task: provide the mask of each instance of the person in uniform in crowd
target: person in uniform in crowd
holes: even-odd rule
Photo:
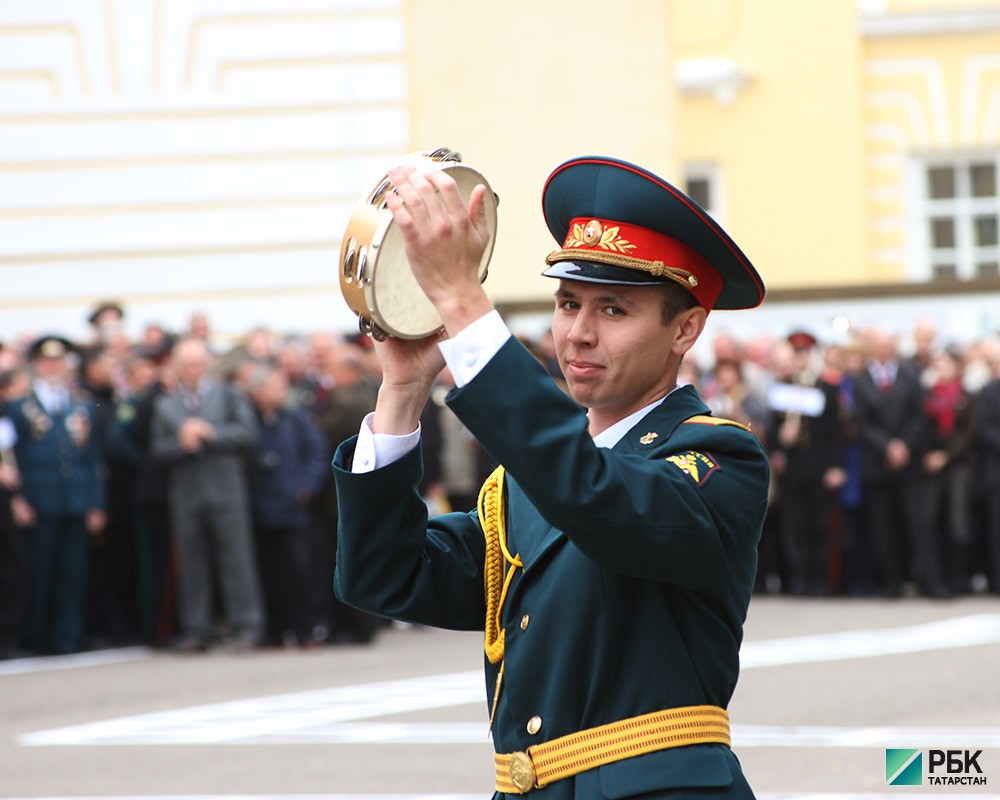
[[[382,619],[344,604],[335,596],[330,579],[336,562],[338,508],[336,490],[332,473],[327,472],[327,479],[316,501],[315,513],[316,525],[313,539],[318,569],[315,576],[316,598],[314,604],[318,627],[317,638],[324,638],[334,644],[370,644],[382,626]],[[356,432],[362,420],[375,406],[375,392],[367,381],[362,366],[362,355],[359,345],[341,341],[328,347],[323,365],[324,373],[318,385],[328,387],[320,393],[315,412],[315,419],[326,441],[329,463],[338,444]]]
[[[122,380],[119,370],[120,363],[131,350],[131,343],[125,327],[125,307],[117,301],[108,300],[98,303],[87,318],[92,331],[92,339],[88,346],[82,350],[85,355],[87,352],[102,353],[110,360],[115,371],[112,375],[112,385],[119,386]]]
[[[122,333],[125,315],[124,307],[118,301],[108,300],[97,304],[88,316],[87,321],[91,327],[93,336],[93,344],[100,345],[108,345]]]
[[[171,361],[175,384],[172,391],[158,396],[153,407],[151,452],[168,468],[169,505],[178,575],[178,609],[181,636],[176,646],[183,651],[203,651],[215,640],[214,586],[220,584],[223,609],[232,647],[242,651],[256,646],[263,633],[264,617],[254,550],[246,469],[258,435],[255,416],[247,397],[234,387],[217,382],[209,374],[211,356],[203,340],[184,337],[175,345]]]
[[[277,367],[259,366],[249,378],[248,391],[256,412],[260,434],[250,472],[255,541],[267,619],[264,643],[270,645],[307,645],[313,642],[313,621],[309,603],[312,571],[311,540],[311,499],[317,495],[328,473],[329,455],[322,435],[305,410],[299,407],[288,407],[289,383],[284,373]]]
[[[95,430],[99,424],[94,404],[79,391],[73,376],[74,347],[68,340],[57,336],[43,336],[28,349],[33,375],[30,394],[7,405],[6,414],[17,434],[13,449],[21,483],[20,492],[12,498],[11,507],[15,521],[25,532],[29,557],[30,590],[23,645],[30,651],[59,654],[78,652],[83,648],[89,538],[100,535],[106,523],[102,452]]]
[[[769,427],[773,432],[771,443],[771,464],[776,475],[780,502],[780,541],[789,580],[788,593],[801,596],[824,596],[830,593],[831,524],[836,492],[842,487],[846,479],[836,387],[819,378],[814,361],[817,339],[806,331],[796,331],[788,336],[794,362],[791,375],[772,386],[771,394],[774,418]]]
[[[904,582],[912,578],[922,593],[931,596],[946,596],[939,552],[928,521],[921,477],[921,465],[927,430],[924,394],[919,370],[915,365],[899,358],[895,337],[891,332],[878,329],[869,332],[869,361],[854,383],[855,414],[863,446],[865,528],[871,538],[873,558],[881,593],[891,597],[901,596]]]
[[[962,594],[970,591],[973,562],[972,544],[973,534],[972,511],[976,481],[974,459],[975,435],[974,397],[963,386],[963,356],[956,348],[945,348],[937,355],[924,373],[930,383],[924,406],[929,419],[928,437],[923,458],[927,520],[935,536],[938,551],[945,555],[946,580],[945,587],[948,592]]]
[[[395,189],[388,201],[418,283],[441,314],[448,337],[376,342],[384,375],[375,410],[334,458],[341,520],[335,585],[343,600],[386,616],[434,626],[485,631],[488,706],[496,757],[496,787],[501,796],[535,792],[547,798],[653,796],[749,798],[753,796],[729,743],[727,706],[738,677],[738,650],[756,569],[756,548],[766,508],[768,465],[759,440],[743,426],[713,417],[692,387],[675,388],[679,365],[702,332],[710,309],[752,307],[762,301],[763,285],[746,257],[718,225],[680,191],[638,166],[602,156],[567,161],[550,175],[542,197],[546,222],[561,248],[548,256],[546,275],[558,280],[552,331],[570,396],[557,389],[541,364],[511,335],[480,285],[476,272],[489,235],[483,209],[484,186],[473,190],[467,208],[452,178],[442,171],[421,175],[407,166],[389,171]],[[418,422],[436,375],[447,362],[457,383],[446,402],[501,465],[482,488],[478,509],[429,518],[418,490],[421,458]]]
[[[976,400],[975,412],[978,461],[981,475],[983,519],[983,550],[985,557],[985,572],[989,591],[995,595],[1000,595],[1000,347],[987,360],[993,379],[982,388]]]

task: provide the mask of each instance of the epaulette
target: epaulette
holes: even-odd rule
[[[706,415],[697,415],[684,421],[684,424],[691,424],[710,425],[715,426],[722,425],[735,426],[751,433],[750,427],[735,421]]]

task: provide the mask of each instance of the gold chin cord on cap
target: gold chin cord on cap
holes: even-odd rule
[[[484,584],[486,603],[485,638],[484,651],[491,664],[500,663],[492,704],[490,719],[490,729],[492,729],[501,691],[504,672],[504,651],[505,631],[501,625],[503,603],[516,570],[524,565],[518,555],[511,555],[507,547],[503,501],[504,468],[500,465],[486,480],[479,495],[478,514],[486,541],[486,550]],[[505,564],[510,565],[505,574]]]
[[[545,259],[546,264],[551,265],[558,262],[567,261],[587,261],[641,271],[656,277],[667,278],[689,289],[697,287],[699,282],[697,277],[689,271],[681,268],[668,266],[662,261],[651,261],[617,253],[564,249],[551,252]]]

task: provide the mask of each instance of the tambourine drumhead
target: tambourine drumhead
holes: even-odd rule
[[[339,268],[341,291],[349,307],[360,316],[362,325],[398,338],[417,339],[426,337],[443,327],[442,319],[418,285],[407,260],[401,234],[384,203],[385,192],[392,189],[384,177],[373,191],[360,200],[350,219],[341,248]],[[444,160],[423,154],[413,154],[403,159],[424,173],[443,168],[454,179],[466,203],[475,187],[481,184],[486,187],[485,209],[490,238],[479,267],[480,280],[484,280],[493,250],[497,223],[497,202],[491,187],[480,173],[456,161],[459,156],[448,151],[436,151],[435,156],[443,155]]]

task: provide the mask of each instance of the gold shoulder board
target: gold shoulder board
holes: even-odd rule
[[[683,424],[691,424],[714,425],[712,426],[723,425],[734,426],[750,432],[750,428],[747,426],[735,421],[706,415],[697,415],[686,420]]]

